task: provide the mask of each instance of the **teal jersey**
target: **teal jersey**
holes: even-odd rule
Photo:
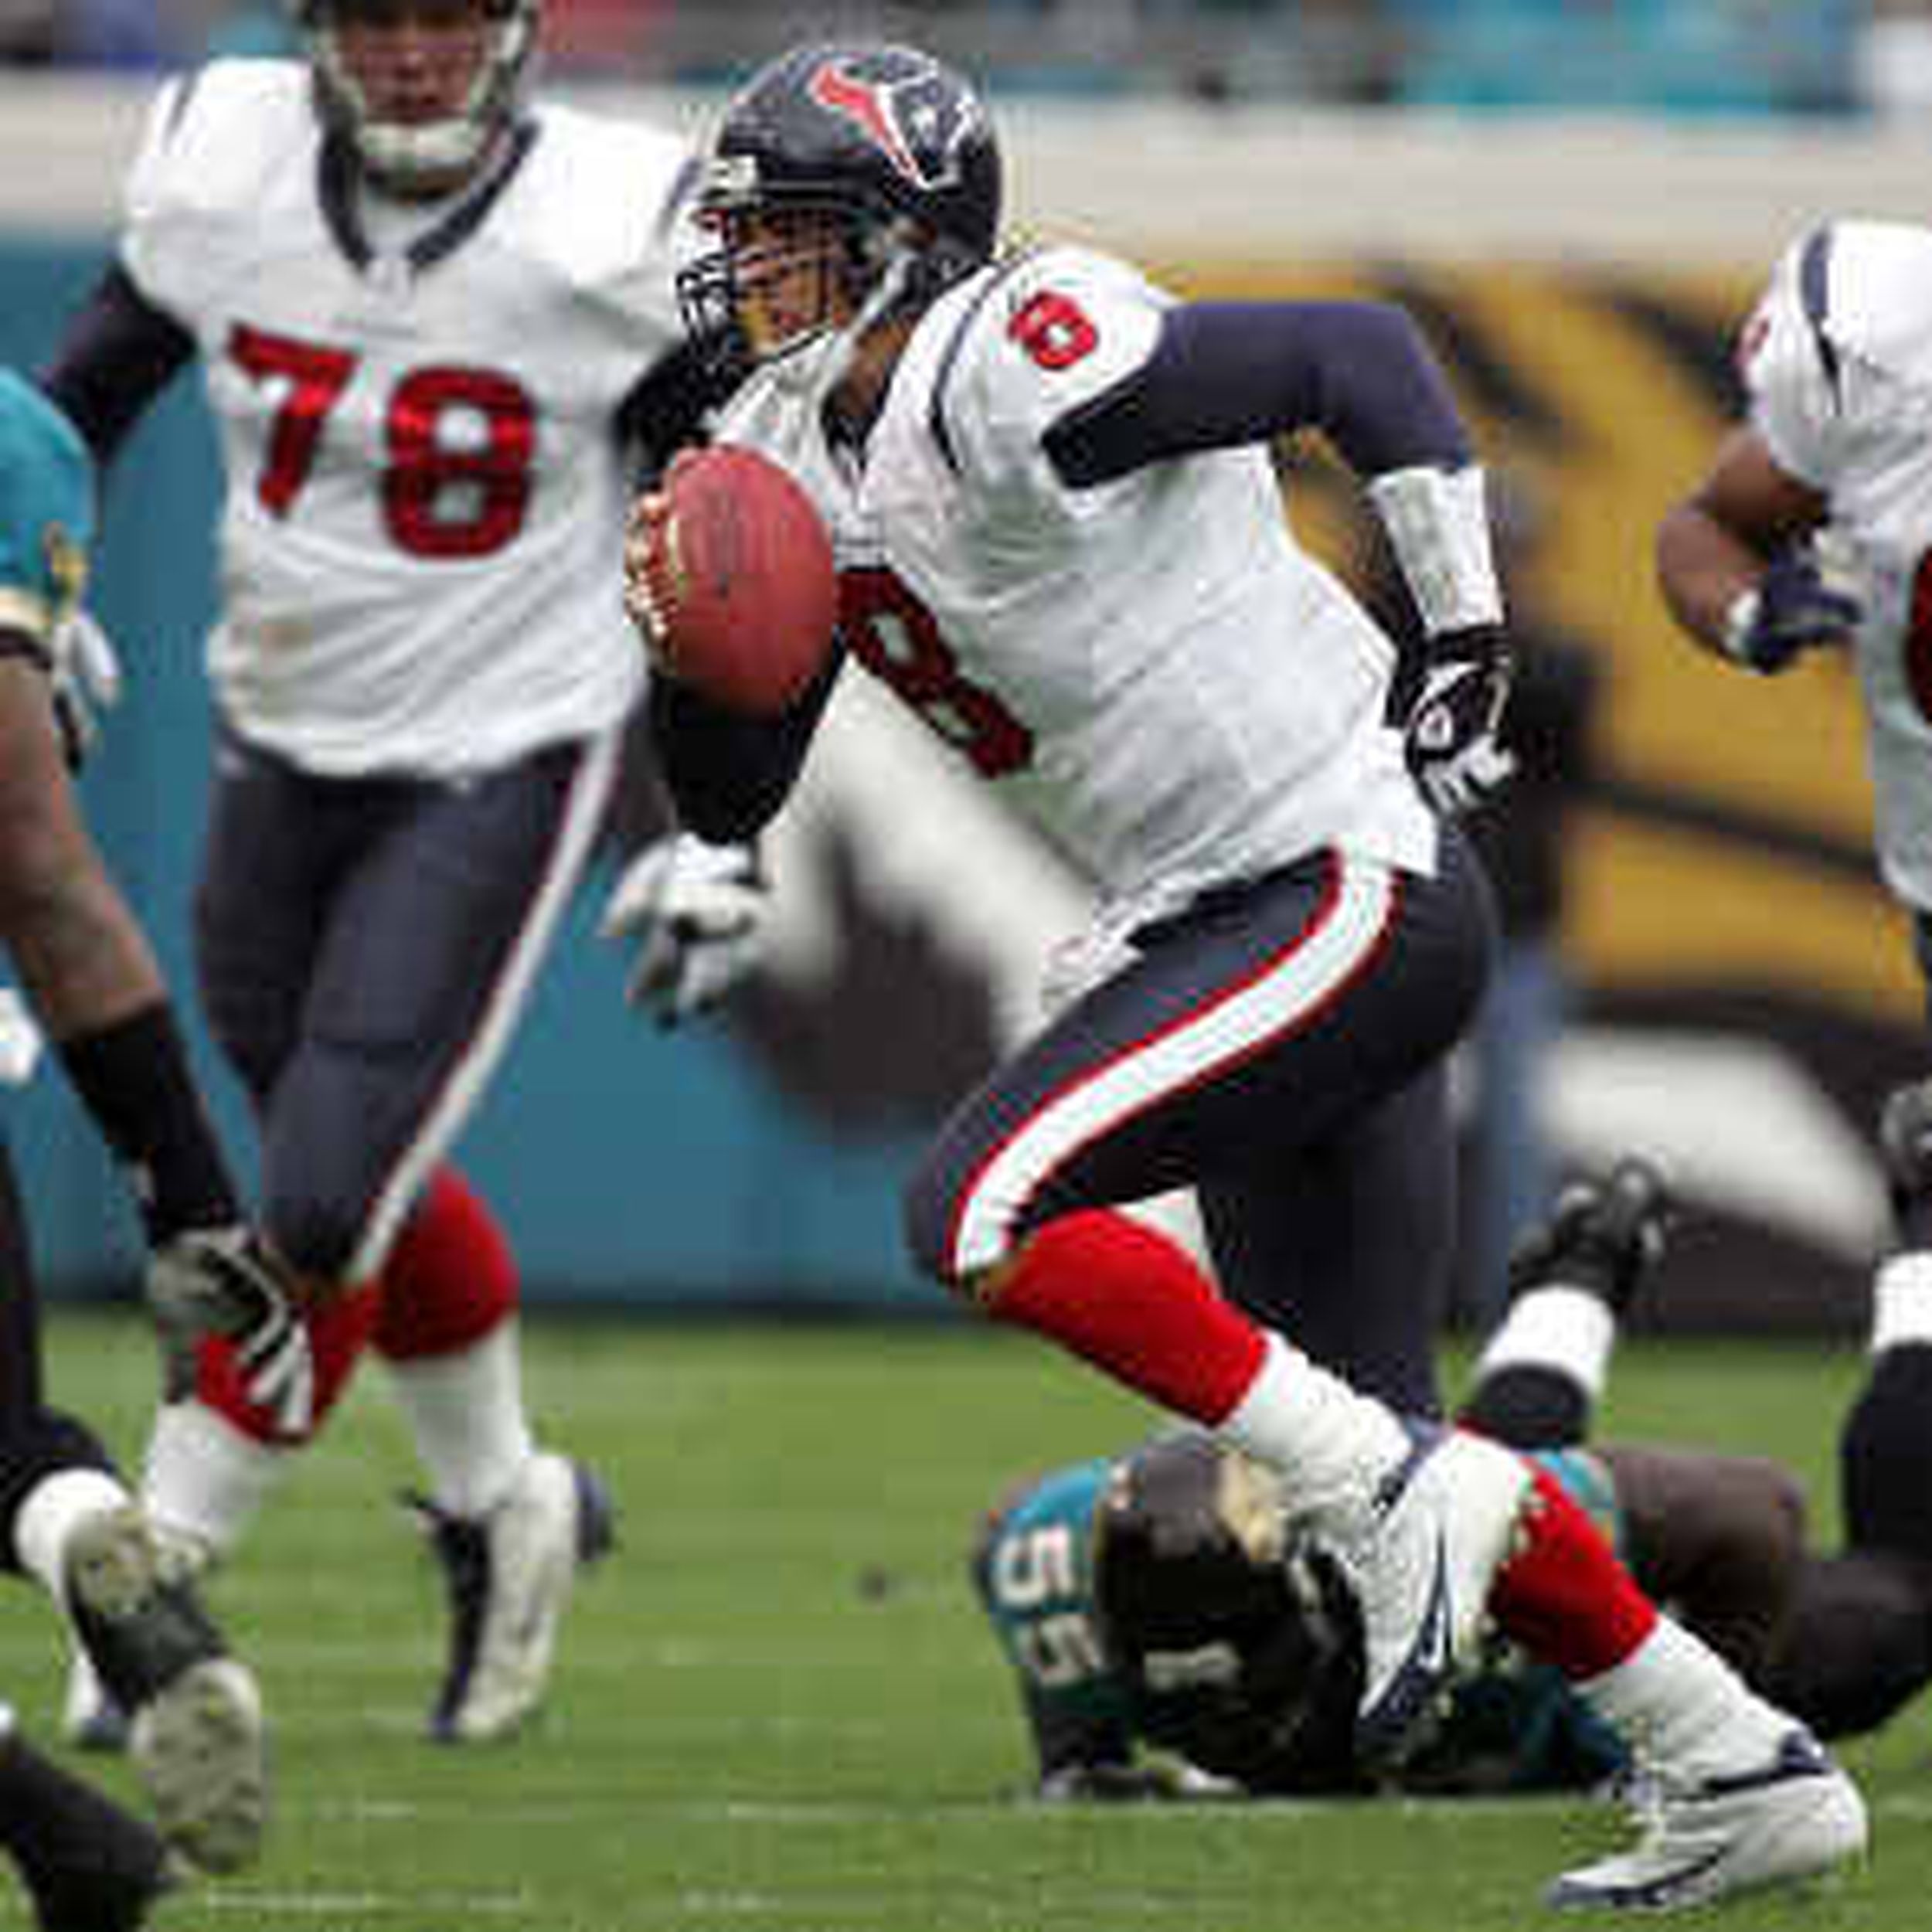
[[[1091,1526],[1114,1462],[1098,1458],[1057,1471],[1027,1488],[992,1519],[974,1556],[974,1583],[1002,1651],[1017,1676],[1046,1772],[1067,1764],[1124,1763],[1133,1753],[1130,1704],[1124,1687],[1108,1666],[1094,1614]]]
[[[80,600],[94,529],[94,478],[90,461],[83,442],[64,417],[29,383],[10,370],[0,369],[0,629],[25,633],[44,648]]]
[[[974,1556],[974,1581],[1002,1649],[1019,1681],[1044,1774],[1072,1764],[1121,1764],[1132,1758],[1141,1730],[1130,1686],[1110,1665],[1095,1614],[1091,1558],[1093,1522],[1116,1461],[1102,1457],[1056,1471],[1015,1496],[989,1521]],[[1431,1745],[1403,1770],[1402,1783],[1415,1790],[1457,1791],[1571,1788],[1596,1784],[1621,1767],[1624,1753],[1613,1733],[1571,1692],[1558,1673],[1500,1644],[1454,1694],[1447,1717]],[[1542,1451],[1533,1458],[1551,1472],[1614,1543],[1620,1528],[1614,1481],[1606,1466],[1585,1451]],[[1336,1790],[1361,1790],[1359,1778],[1345,1772],[1333,1779]],[[1299,1788],[1321,1788],[1330,1767],[1309,1765],[1311,1784]]]

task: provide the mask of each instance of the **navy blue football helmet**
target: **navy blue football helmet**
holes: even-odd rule
[[[717,243],[680,274],[679,290],[689,325],[701,341],[730,347],[743,362],[770,361],[842,326],[839,313],[866,327],[888,315],[917,310],[991,258],[997,242],[1002,202],[1001,160],[988,113],[971,86],[956,72],[923,52],[884,43],[829,43],[798,47],[767,64],[731,100],[702,165],[693,212]],[[753,226],[762,226],[768,273],[774,225],[795,229],[800,248],[821,251],[830,281],[817,310],[776,339],[747,343],[743,331],[747,243]]]

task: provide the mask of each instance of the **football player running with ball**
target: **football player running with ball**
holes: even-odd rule
[[[1451,817],[1503,777],[1494,735],[1509,674],[1478,470],[1438,370],[1401,312],[1360,304],[1180,304],[1116,259],[1061,247],[997,257],[1000,160],[984,107],[959,75],[915,50],[867,43],[794,49],[755,76],[723,114],[698,189],[697,216],[715,243],[683,282],[698,335],[726,331],[750,372],[716,430],[779,460],[811,490],[835,539],[843,645],[1092,879],[1101,909],[1048,1022],[957,1110],[909,1185],[906,1228],[920,1267],[997,1321],[1031,1329],[1281,1472],[1298,1519],[1334,1551],[1360,1608],[1364,1662],[1354,1741],[1371,1763],[1413,1747],[1454,1667],[1489,1618],[1572,1679],[1668,1779],[1652,1837],[1640,1856],[1570,1875],[1563,1896],[1583,1903],[1676,1903],[1712,1866],[1709,1838],[1777,1832],[1792,1875],[1830,1868],[1863,1845],[1862,1804],[1814,1740],[1643,1597],[1574,1501],[1511,1450],[1430,1421],[1436,1294],[1451,1236],[1446,1059],[1481,992],[1492,940],[1485,889]],[[1366,481],[1434,639],[1417,706],[1390,727],[1391,643],[1285,529],[1267,442],[1318,427]],[[730,717],[666,679],[651,699],[666,773],[687,824],[712,838],[746,837],[777,804],[809,737],[811,703],[776,725]],[[1125,1214],[1124,1203],[1195,1187],[1225,1297],[1182,1248]],[[635,615],[675,631],[648,563],[655,504],[633,523]]]
[[[46,381],[104,462],[172,375],[198,355],[218,426],[226,485],[219,543],[226,605],[207,647],[219,723],[212,814],[196,907],[198,974],[211,1029],[256,1103],[268,1236],[317,1293],[312,1400],[253,1400],[230,1348],[205,1349],[192,1389],[155,1420],[144,1495],[157,1525],[192,1561],[226,1555],[332,1407],[366,1342],[385,1359],[427,1476],[429,1519],[449,1585],[451,1642],[431,1732],[459,1743],[508,1733],[539,1702],[574,1573],[609,1540],[609,1504],[587,1470],[533,1440],[519,1385],[517,1274],[509,1241],[447,1157],[505,1049],[597,833],[641,670],[620,607],[616,554],[640,453],[681,438],[690,369],[672,290],[668,233],[685,146],[665,133],[532,103],[538,0],[301,0],[308,61],[220,60],[165,88],[131,172],[119,256],[71,327]]]
[[[1828,1739],[1868,1733],[1910,1705],[1932,1680],[1932,1515],[1923,1475],[1932,1416],[1932,1297],[1924,1241],[1932,1201],[1932,1082],[1902,1089],[1885,1111],[1881,1141],[1898,1209],[1899,1245],[1876,1271],[1867,1372],[1838,1434],[1842,1548],[1808,1544],[1806,1495],[1798,1477],[1766,1458],[1594,1437],[1624,1310],[1665,1252],[1669,1203],[1657,1172],[1639,1158],[1566,1184],[1509,1265],[1509,1305],[1484,1346],[1460,1420],[1534,1454],[1604,1526],[1638,1580],[1759,1689]],[[1350,1593],[1316,1543],[1287,1534],[1278,1490],[1252,1462],[1198,1430],[1172,1430],[1138,1447],[1016,1485],[981,1525],[971,1561],[975,1587],[1020,1689],[1046,1800],[1372,1791],[1352,1750],[1355,1651]],[[1631,1797],[1623,1748],[1560,1674],[1529,1664],[1506,1643],[1485,1651],[1427,1751],[1397,1770],[1396,1790],[1454,1793],[1607,1788]],[[1755,1865],[1777,1844],[1733,1838],[1726,1856]]]

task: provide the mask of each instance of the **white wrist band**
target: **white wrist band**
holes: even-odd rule
[[[1418,466],[1383,473],[1369,481],[1366,490],[1385,528],[1427,634],[1502,623],[1503,603],[1493,561],[1483,470],[1471,464],[1454,471]]]

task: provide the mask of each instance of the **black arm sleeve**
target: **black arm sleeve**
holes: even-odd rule
[[[715,354],[695,338],[688,338],[655,364],[631,390],[618,410],[619,434],[636,453],[636,480],[641,488],[655,483],[679,449],[704,440],[706,414],[725,400],[730,389]]]
[[[41,373],[41,386],[74,424],[101,467],[106,468],[150,403],[196,352],[195,337],[166,314],[147,301],[124,269],[117,264],[103,275],[88,300],[72,318],[52,359]]]
[[[1073,488],[1108,481],[1154,461],[1219,447],[1259,443],[1304,427],[1322,430],[1359,476],[1416,465],[1460,468],[1471,461],[1470,445],[1445,378],[1414,322],[1402,308],[1372,302],[1194,303],[1168,311],[1152,356],[1128,378],[1060,419],[1046,434],[1043,446],[1063,481]]]
[[[794,785],[836,678],[840,657],[836,658],[792,706],[772,719],[751,718],[708,701],[689,687],[665,675],[654,679],[648,701],[648,719],[659,770],[681,825],[716,843],[750,840],[779,811]]]

